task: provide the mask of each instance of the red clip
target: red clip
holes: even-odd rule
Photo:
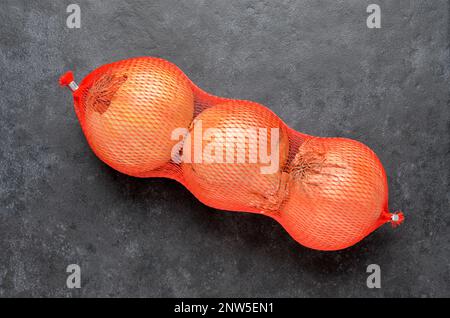
[[[77,84],[74,80],[73,72],[69,71],[64,74],[64,75],[60,77],[59,82],[60,85],[64,87],[64,86],[68,86],[71,90],[73,92],[74,92],[79,88]]]
[[[70,83],[74,81],[73,71],[69,71],[67,72],[59,78],[59,84],[64,87],[69,85]]]
[[[399,211],[394,213],[385,212],[383,213],[382,218],[384,221],[384,223],[389,222],[393,228],[395,228],[404,222],[404,216],[403,212]]]

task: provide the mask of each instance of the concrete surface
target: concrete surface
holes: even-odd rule
[[[71,1],[32,1],[2,0],[0,14],[0,296],[150,296],[262,296],[266,297],[317,296],[421,297],[450,296],[449,167],[449,5],[447,1],[376,1],[381,6],[382,29],[366,28],[366,6],[374,1],[205,1],[78,1],[81,8],[81,29],[66,28],[66,7]],[[309,250],[295,243],[276,222],[263,216],[218,211],[204,206],[179,184],[165,179],[139,180],[117,173],[99,161],[89,149],[75,116],[69,91],[58,87],[58,77],[71,68],[79,81],[92,69],[107,62],[139,55],[161,56],[177,64],[201,87],[218,95],[253,100],[267,105],[289,125],[300,131],[321,136],[343,136],[358,139],[373,148],[382,160],[389,178],[391,209],[405,211],[406,223],[395,231],[386,225],[357,245],[344,251],[328,253]],[[66,266],[72,263],[80,264],[82,273],[82,288],[73,290],[66,288]],[[373,263],[381,265],[382,289],[366,288],[366,266]]]

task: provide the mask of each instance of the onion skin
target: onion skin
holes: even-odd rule
[[[139,177],[169,162],[171,158],[171,150],[176,141],[171,139],[171,134],[174,129],[181,127],[188,128],[193,118],[194,108],[194,97],[189,81],[180,70],[173,65],[155,58],[138,58],[130,60],[127,64],[114,63],[92,83],[85,104],[85,125],[84,130],[91,147],[99,158],[113,168],[128,175]]]
[[[351,246],[358,242],[384,222],[380,223],[380,218],[387,208],[387,198],[388,192],[386,175],[380,161],[372,150],[363,144],[353,140],[341,138],[311,138],[301,145],[298,152],[291,165],[291,180],[289,188],[289,196],[284,205],[279,216],[279,221],[296,241],[303,245],[313,249],[322,250],[338,250]]]
[[[183,179],[185,184],[194,194],[198,199],[208,205],[218,209],[234,210],[269,214],[278,210],[285,194],[286,174],[282,171],[287,159],[289,148],[289,141],[286,127],[276,115],[261,105],[244,101],[232,101],[216,105],[200,113],[191,127],[187,137],[191,139],[191,145],[186,145],[183,149],[184,155],[191,149],[191,162],[182,162]],[[194,139],[199,137],[195,135],[193,126],[201,120],[203,133],[209,128],[214,128],[224,132],[230,128],[238,134],[247,129],[267,128],[268,132],[267,143],[267,149],[270,154],[271,128],[278,128],[279,134],[279,166],[274,172],[265,174],[261,173],[261,167],[270,164],[264,164],[259,160],[253,163],[249,160],[250,154],[248,140],[241,147],[245,147],[245,163],[237,163],[237,152],[234,153],[234,163],[226,162],[221,163],[213,162],[214,152],[204,152],[210,142],[215,142],[223,146],[224,151],[229,151],[229,146],[213,138],[207,141],[203,141],[201,149],[203,154],[202,162],[194,163]],[[261,149],[258,143],[257,149],[259,154]]]

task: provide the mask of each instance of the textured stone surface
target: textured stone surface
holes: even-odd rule
[[[69,29],[65,26],[67,1],[32,1],[2,0],[0,19],[0,296],[372,296],[450,296],[449,137],[449,110],[448,1],[377,1],[382,10],[382,29],[366,28],[367,1],[166,1],[79,1],[82,13],[82,29]],[[58,77],[68,69],[73,69],[78,80],[100,64],[139,55],[161,56],[177,64],[201,87],[217,95],[253,100],[267,105],[289,125],[300,131],[321,136],[342,136],[360,140],[375,150],[385,166],[389,178],[391,210],[405,210],[406,223],[395,231],[386,225],[357,245],[344,251],[329,253],[309,250],[295,243],[276,222],[263,216],[217,211],[202,205],[182,185],[163,179],[139,180],[117,173],[100,162],[89,149],[79,127],[68,91],[57,86]],[[82,267],[82,289],[67,290],[65,267],[75,262]],[[382,272],[382,289],[372,291],[366,287],[366,266],[372,263],[380,264]]]

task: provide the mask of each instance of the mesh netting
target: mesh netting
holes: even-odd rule
[[[181,182],[203,203],[217,209],[265,214],[277,220],[295,240],[308,247],[320,250],[338,250],[353,245],[384,223],[399,224],[403,219],[402,213],[394,214],[388,212],[388,193],[387,180],[383,167],[373,151],[357,141],[341,138],[322,138],[305,135],[290,128],[276,115],[267,108],[255,102],[222,98],[208,94],[199,88],[175,65],[160,58],[141,57],[121,61],[102,66],[91,73],[77,87],[70,72],[61,78],[61,84],[69,86],[73,92],[76,113],[89,145],[100,159],[118,171],[136,177],[167,177]]]

